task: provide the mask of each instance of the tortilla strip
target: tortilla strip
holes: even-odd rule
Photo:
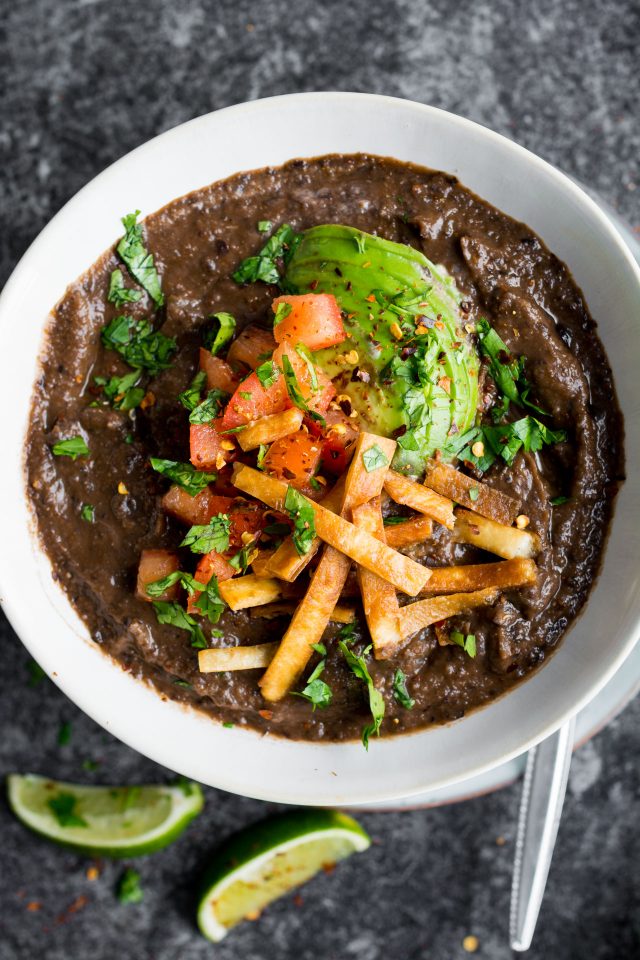
[[[399,624],[399,606],[395,589],[390,583],[370,571],[358,566],[357,573],[365,616],[372,640],[375,659],[389,659],[403,642]],[[354,508],[353,513],[354,524],[385,543],[385,535],[380,506],[380,497]]]
[[[272,576],[268,565],[275,552],[274,550],[258,549],[257,554],[251,561],[251,566],[253,574],[260,578],[271,578]]]
[[[406,639],[425,627],[458,614],[463,613],[475,608],[492,604],[500,594],[500,589],[492,587],[474,592],[453,594],[430,599],[423,600],[408,604],[400,609],[400,629],[402,636]]]
[[[268,666],[276,652],[278,645],[278,641],[250,646],[242,646],[200,650],[198,654],[198,666],[201,673],[230,671],[261,668]]]
[[[284,600],[252,608],[249,612],[250,617],[255,618],[273,619],[282,616],[292,616],[295,611],[298,604],[297,602]],[[330,617],[330,621],[344,624],[353,622],[355,618],[355,608],[339,602],[334,608]]]
[[[254,574],[248,574],[241,577],[220,581],[218,587],[220,595],[231,610],[236,611],[272,602],[281,598],[283,585],[275,579],[268,579],[259,577]]]
[[[349,556],[328,544],[318,567],[283,639],[276,656],[260,681],[263,696],[270,701],[276,701],[285,696],[304,668],[312,652],[312,645],[320,641],[343,589],[351,566]],[[341,514],[349,514],[353,508],[381,492],[387,468],[395,452],[395,441],[362,432],[358,438],[353,458],[347,473]],[[322,522],[323,516],[338,524],[346,524],[348,531],[360,532],[351,523],[317,506],[315,519],[317,533],[324,539],[328,539],[326,528],[323,535]],[[369,471],[362,456],[374,445],[383,455],[381,465]],[[344,535],[334,537],[334,545],[344,547]],[[374,546],[377,541],[370,537]]]
[[[506,559],[535,557],[542,547],[539,536],[532,532],[501,524],[458,507],[455,512],[455,525],[452,535],[452,539],[474,545]]]
[[[396,502],[428,516],[450,529],[454,528],[453,504],[450,499],[443,497],[421,484],[390,469],[387,475],[384,486],[387,493]]]
[[[238,442],[244,452],[257,448],[262,444],[267,444],[283,437],[299,431],[303,421],[303,412],[294,407],[288,410],[263,417],[258,420],[250,422],[237,436]]]
[[[408,595],[414,596],[423,589],[430,575],[429,569],[393,550],[344,519],[332,513],[321,505],[304,498],[313,509],[316,533],[324,541],[354,561],[378,574]],[[258,471],[243,465],[235,465],[233,482],[237,488],[276,509],[283,512],[287,485],[281,481],[266,476]]]
[[[428,516],[420,515],[397,524],[384,525],[384,532],[387,545],[395,549],[401,549],[424,541],[431,537],[433,529],[433,522]]]
[[[489,486],[463,474],[449,465],[433,460],[428,460],[424,484],[438,493],[471,510],[497,522],[510,525],[514,522],[520,511],[520,501]]]
[[[322,543],[320,537],[315,537],[308,552],[300,556],[290,536],[285,539],[272,556],[268,566],[269,575],[274,576],[288,582],[293,582],[308,565],[317,553]],[[340,510],[343,502],[346,476],[344,474],[328,494],[321,500],[321,504],[330,511],[336,513]]]
[[[487,563],[431,568],[432,575],[424,592],[429,595],[444,593],[475,591],[491,587],[497,587],[503,589],[526,586],[536,582],[537,566],[532,559],[518,557],[513,559]]]

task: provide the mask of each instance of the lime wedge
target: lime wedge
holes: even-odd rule
[[[178,837],[203,807],[203,797],[199,785],[189,782],[173,786],[150,785],[125,787],[86,786],[56,781],[35,775],[10,774],[7,778],[8,801],[13,812],[23,824],[41,836],[90,856],[127,857],[150,853],[162,848]]]
[[[262,821],[231,837],[220,849],[205,877],[197,917],[199,927],[204,936],[216,942],[224,938],[229,930],[244,919],[255,919],[267,905],[285,893],[307,881],[322,869],[326,869],[353,853],[367,850],[371,840],[357,822],[347,815],[331,810],[309,809],[290,812]]]

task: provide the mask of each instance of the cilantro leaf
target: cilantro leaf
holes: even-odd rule
[[[256,374],[264,390],[267,390],[276,383],[280,376],[279,368],[273,360],[269,359],[256,368]]]
[[[218,388],[208,391],[206,398],[193,409],[189,417],[189,422],[195,424],[203,424],[208,423],[215,419],[220,413],[227,400],[229,395]]]
[[[159,623],[172,626],[186,631],[190,634],[192,646],[198,649],[203,649],[207,647],[207,642],[201,627],[185,609],[177,602],[156,600],[152,603]],[[170,575],[162,581],[156,582],[154,586],[158,587],[174,575]],[[149,587],[153,585],[147,585],[147,592],[149,592]]]
[[[94,381],[98,386],[102,386],[105,395],[115,409],[127,411],[136,408],[145,396],[145,388],[137,386],[142,374],[139,369],[135,369],[122,377],[112,377],[108,379],[100,376],[94,377]]]
[[[313,711],[317,708],[325,708],[329,706],[332,701],[333,694],[330,686],[324,681],[320,679],[320,677],[325,668],[326,660],[322,658],[314,669],[309,677],[303,690],[299,692],[293,692],[292,695],[301,697],[309,701],[312,705]]]
[[[257,222],[257,230],[261,233],[268,233],[272,228],[272,221],[268,220],[262,220]]]
[[[406,685],[406,676],[401,669],[396,669],[393,680],[393,695],[395,700],[403,707],[410,710],[414,707],[415,701],[408,693]]]
[[[348,665],[356,677],[365,683],[368,691],[369,705],[373,720],[362,729],[362,743],[368,751],[369,737],[375,733],[378,737],[380,728],[385,712],[385,701],[380,691],[375,687],[365,662],[365,658],[371,649],[371,645],[365,648],[362,655],[358,656],[351,650],[343,640],[339,640],[338,643]]]
[[[211,482],[215,479],[215,474],[198,471],[189,463],[184,463],[166,459],[156,458],[150,458],[150,464],[155,471],[163,475],[184,489],[190,496],[194,497],[199,493]]]
[[[70,722],[63,722],[60,726],[57,739],[58,745],[63,746],[67,745],[70,743],[72,731],[72,727]]]
[[[79,457],[88,455],[90,451],[84,439],[80,436],[74,436],[55,443],[52,447],[52,453],[56,456],[68,456],[74,461]]]
[[[283,373],[288,394],[293,404],[308,415],[313,419],[319,422],[324,426],[326,423],[325,418],[316,412],[311,410],[308,405],[301,392],[299,383],[294,369],[288,356],[284,353],[282,357]]]
[[[245,284],[258,281],[277,284],[280,282],[279,260],[286,264],[290,258],[300,238],[289,225],[283,224],[276,231],[257,254],[246,259],[242,262],[232,276],[234,281],[239,284]]]
[[[209,321],[214,321],[213,327],[205,333],[203,342],[205,346],[215,357],[232,338],[235,332],[236,326],[236,321],[232,314],[225,312],[218,312],[209,317]]]
[[[549,502],[551,506],[558,506],[563,504],[569,502],[571,498],[563,495],[559,495],[559,496],[552,498]]]
[[[145,319],[136,320],[126,315],[119,315],[103,328],[101,335],[102,342],[105,348],[118,352],[131,367],[144,369],[154,376],[171,365],[173,355],[177,348],[176,340],[155,331],[149,320]]]
[[[74,794],[63,791],[48,799],[47,804],[50,809],[55,816],[59,825],[63,827],[88,827],[87,821],[75,812],[75,810],[78,799]]]
[[[273,323],[274,328],[290,315],[292,311],[292,305],[287,302],[281,302],[277,304],[274,316]]]
[[[389,460],[378,444],[374,444],[362,453],[362,460],[366,471],[371,472],[382,467],[387,467],[389,464]]]
[[[111,272],[109,288],[107,296],[108,301],[112,303],[117,307],[121,307],[126,303],[139,301],[142,296],[141,292],[136,290],[125,288],[123,275],[120,269],[116,269]]]
[[[318,389],[318,380],[315,366],[309,349],[304,343],[298,343],[295,348],[296,351],[301,358],[305,361],[310,377],[311,389],[316,393]]]
[[[205,371],[202,370],[196,373],[189,386],[178,395],[178,399],[182,406],[191,412],[197,407],[201,399],[201,394],[207,379]]]
[[[222,513],[211,518],[208,524],[191,526],[181,543],[180,547],[189,547],[191,552],[204,554],[213,551],[221,554],[229,548],[230,520],[228,515]]]
[[[217,623],[225,609],[225,603],[219,594],[217,577],[213,575],[195,603],[195,605],[199,612],[208,619],[210,623]],[[220,634],[212,630],[212,635],[214,634],[219,636]]]
[[[80,514],[83,521],[90,523],[95,523],[95,507],[90,504],[84,504],[81,509],[81,513]]]
[[[309,552],[312,543],[315,537],[315,513],[313,507],[301,493],[289,485],[287,489],[284,504],[285,509],[294,522],[294,527],[292,533],[292,539],[298,554],[302,556]]]
[[[142,226],[136,222],[140,211],[122,217],[122,222],[125,229],[125,235],[120,241],[116,249],[131,274],[147,292],[158,306],[162,306],[166,300],[161,289],[160,279],[155,267],[153,255],[146,250],[142,237]]]
[[[477,650],[476,647],[476,638],[474,634],[465,635],[458,631],[452,631],[449,636],[449,639],[455,644],[461,647],[471,658],[475,658]]]
[[[116,892],[117,897],[120,903],[125,904],[138,903],[143,900],[143,892],[140,883],[140,874],[135,870],[127,867],[117,883]]]

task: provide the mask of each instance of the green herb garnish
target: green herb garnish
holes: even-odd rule
[[[259,281],[276,284],[280,283],[280,275],[279,262],[286,266],[300,238],[289,225],[284,224],[279,227],[262,248],[259,253],[244,260],[232,275],[235,282],[241,284]]]
[[[408,693],[406,685],[406,676],[402,670],[396,669],[393,680],[393,695],[395,700],[403,707],[409,710],[413,708],[415,704],[415,700]]]
[[[274,314],[273,325],[275,327],[277,326],[292,313],[292,304],[285,302],[278,303]]]
[[[470,487],[468,493],[469,499],[474,502],[478,500],[479,494],[479,487]]]
[[[372,648],[371,645],[367,646],[360,657],[353,653],[344,640],[339,640],[338,643],[348,665],[356,677],[366,684],[368,692],[369,706],[372,716],[372,721],[363,728],[362,735],[363,746],[368,750],[369,738],[374,732],[378,737],[380,728],[385,712],[385,701],[380,691],[376,689],[365,662],[365,658]]]
[[[58,442],[52,446],[52,453],[57,456],[66,456],[75,461],[79,457],[88,455],[90,451],[84,439],[78,435]]]
[[[200,493],[206,486],[216,478],[215,474],[198,471],[190,464],[159,458],[150,458],[150,464],[155,471],[165,476],[178,485],[193,497]]]
[[[144,388],[137,385],[142,373],[139,369],[135,369],[122,377],[115,377],[108,378],[100,376],[94,377],[94,382],[99,386],[103,386],[103,392],[114,408],[126,411],[134,409],[138,406],[144,397],[146,392]]]
[[[41,682],[47,675],[41,666],[34,660],[30,659],[28,662],[27,667],[29,674],[29,687],[35,687],[41,683]]]
[[[105,348],[117,351],[131,367],[147,370],[152,377],[171,365],[173,355],[177,348],[176,340],[155,331],[149,319],[137,319],[124,315],[118,315],[103,329],[101,335],[102,342]]]
[[[267,444],[260,444],[257,453],[256,465],[258,469],[262,469],[264,460],[269,448]]]
[[[116,889],[116,894],[120,903],[125,904],[138,903],[143,900],[143,893],[140,882],[140,874],[132,868],[126,868],[119,880]]]
[[[280,374],[279,368],[272,359],[266,361],[256,368],[256,374],[264,390],[267,390],[276,383],[279,378]]]
[[[567,496],[561,495],[550,499],[549,503],[552,506],[558,506],[563,504],[569,502],[571,498]]]
[[[72,728],[70,722],[63,722],[59,728],[58,734],[57,741],[60,746],[64,746],[70,743],[71,738]]]
[[[193,409],[189,417],[189,423],[200,424],[208,423],[217,418],[227,400],[229,395],[218,389],[209,390],[206,398]]]
[[[287,489],[284,505],[285,509],[294,522],[294,527],[292,533],[292,539],[298,554],[302,556],[309,552],[312,543],[315,537],[315,511],[307,499],[298,491],[289,485]]]
[[[88,504],[84,504],[81,509],[80,514],[83,521],[90,523],[95,523],[95,506]]]
[[[125,229],[125,235],[120,241],[116,249],[119,255],[132,275],[147,292],[158,306],[162,306],[166,300],[161,289],[160,280],[154,264],[154,257],[145,248],[142,237],[142,226],[136,222],[140,212],[139,210],[132,214],[129,214],[122,218],[122,222]]]
[[[125,287],[124,282],[123,275],[120,269],[115,269],[111,274],[109,288],[107,296],[108,301],[112,303],[118,308],[122,306],[126,303],[139,301],[142,295],[140,291],[130,289]]]
[[[375,444],[363,452],[362,459],[364,466],[368,473],[380,468],[389,466],[389,460],[378,444]]]
[[[308,404],[301,392],[299,383],[294,369],[288,356],[284,353],[282,359],[284,377],[287,390],[289,396],[294,405],[324,426],[327,425],[324,417],[309,408]]]
[[[449,639],[455,644],[461,647],[471,658],[475,658],[477,650],[476,649],[476,638],[474,634],[465,635],[458,631],[452,631],[449,636]]]
[[[311,352],[305,344],[298,343],[295,348],[297,353],[304,361],[309,372],[311,387],[314,392],[317,392],[318,388],[318,382],[316,370],[312,357]]]
[[[268,220],[262,220],[257,223],[257,230],[261,233],[268,233],[272,228],[272,221]]]
[[[214,551],[221,553],[225,552],[229,547],[230,519],[227,514],[219,514],[210,519],[209,523],[205,525],[195,525],[191,527],[181,543],[180,547],[189,547],[192,553],[204,554]]]
[[[47,804],[55,816],[60,826],[65,827],[88,827],[88,823],[74,811],[79,798],[69,792],[61,792],[48,800]]]
[[[177,396],[179,401],[189,412],[194,410],[200,402],[201,398],[201,394],[206,382],[206,375],[205,371],[199,371],[194,377],[189,386]]]
[[[324,681],[320,679],[320,677],[325,668],[326,660],[322,658],[309,677],[303,690],[299,692],[293,692],[292,695],[307,699],[312,705],[313,712],[318,708],[325,708],[329,706],[332,701],[332,691],[330,686]]]
[[[214,322],[212,328],[205,333],[203,341],[205,346],[215,357],[233,337],[236,327],[236,320],[229,312],[220,312],[212,315],[207,319]]]
[[[201,627],[185,609],[177,602],[156,600],[152,603],[159,623],[172,626],[186,631],[190,634],[191,644],[195,649],[205,649],[208,645]],[[158,586],[171,578],[167,577],[153,585],[147,585],[147,593],[150,586]]]

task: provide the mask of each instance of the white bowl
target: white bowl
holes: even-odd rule
[[[191,778],[237,793],[288,803],[337,805],[394,799],[437,789],[507,761],[547,735],[588,702],[616,671],[637,640],[640,622],[640,373],[640,271],[622,239],[593,201],[565,176],[529,152],[487,129],[442,111],[406,101],[358,94],[320,93],[285,96],[228,108],[182,125],[143,145],[98,176],[59,212],[23,257],[0,298],[0,435],[2,439],[0,592],[7,615],[32,655],[75,703],[117,737],[151,758]],[[68,285],[116,239],[120,212],[138,207],[147,215],[178,196],[239,171],[277,164],[292,158],[365,151],[448,171],[495,206],[530,225],[570,268],[583,291],[610,358],[626,423],[627,480],[619,496],[603,569],[585,610],[548,663],[506,697],[450,726],[373,742],[367,754],[358,743],[339,745],[290,742],[240,729],[227,729],[192,710],[160,699],[154,692],[125,673],[95,646],[58,585],[37,542],[24,490],[23,447],[37,358],[48,313]]]

